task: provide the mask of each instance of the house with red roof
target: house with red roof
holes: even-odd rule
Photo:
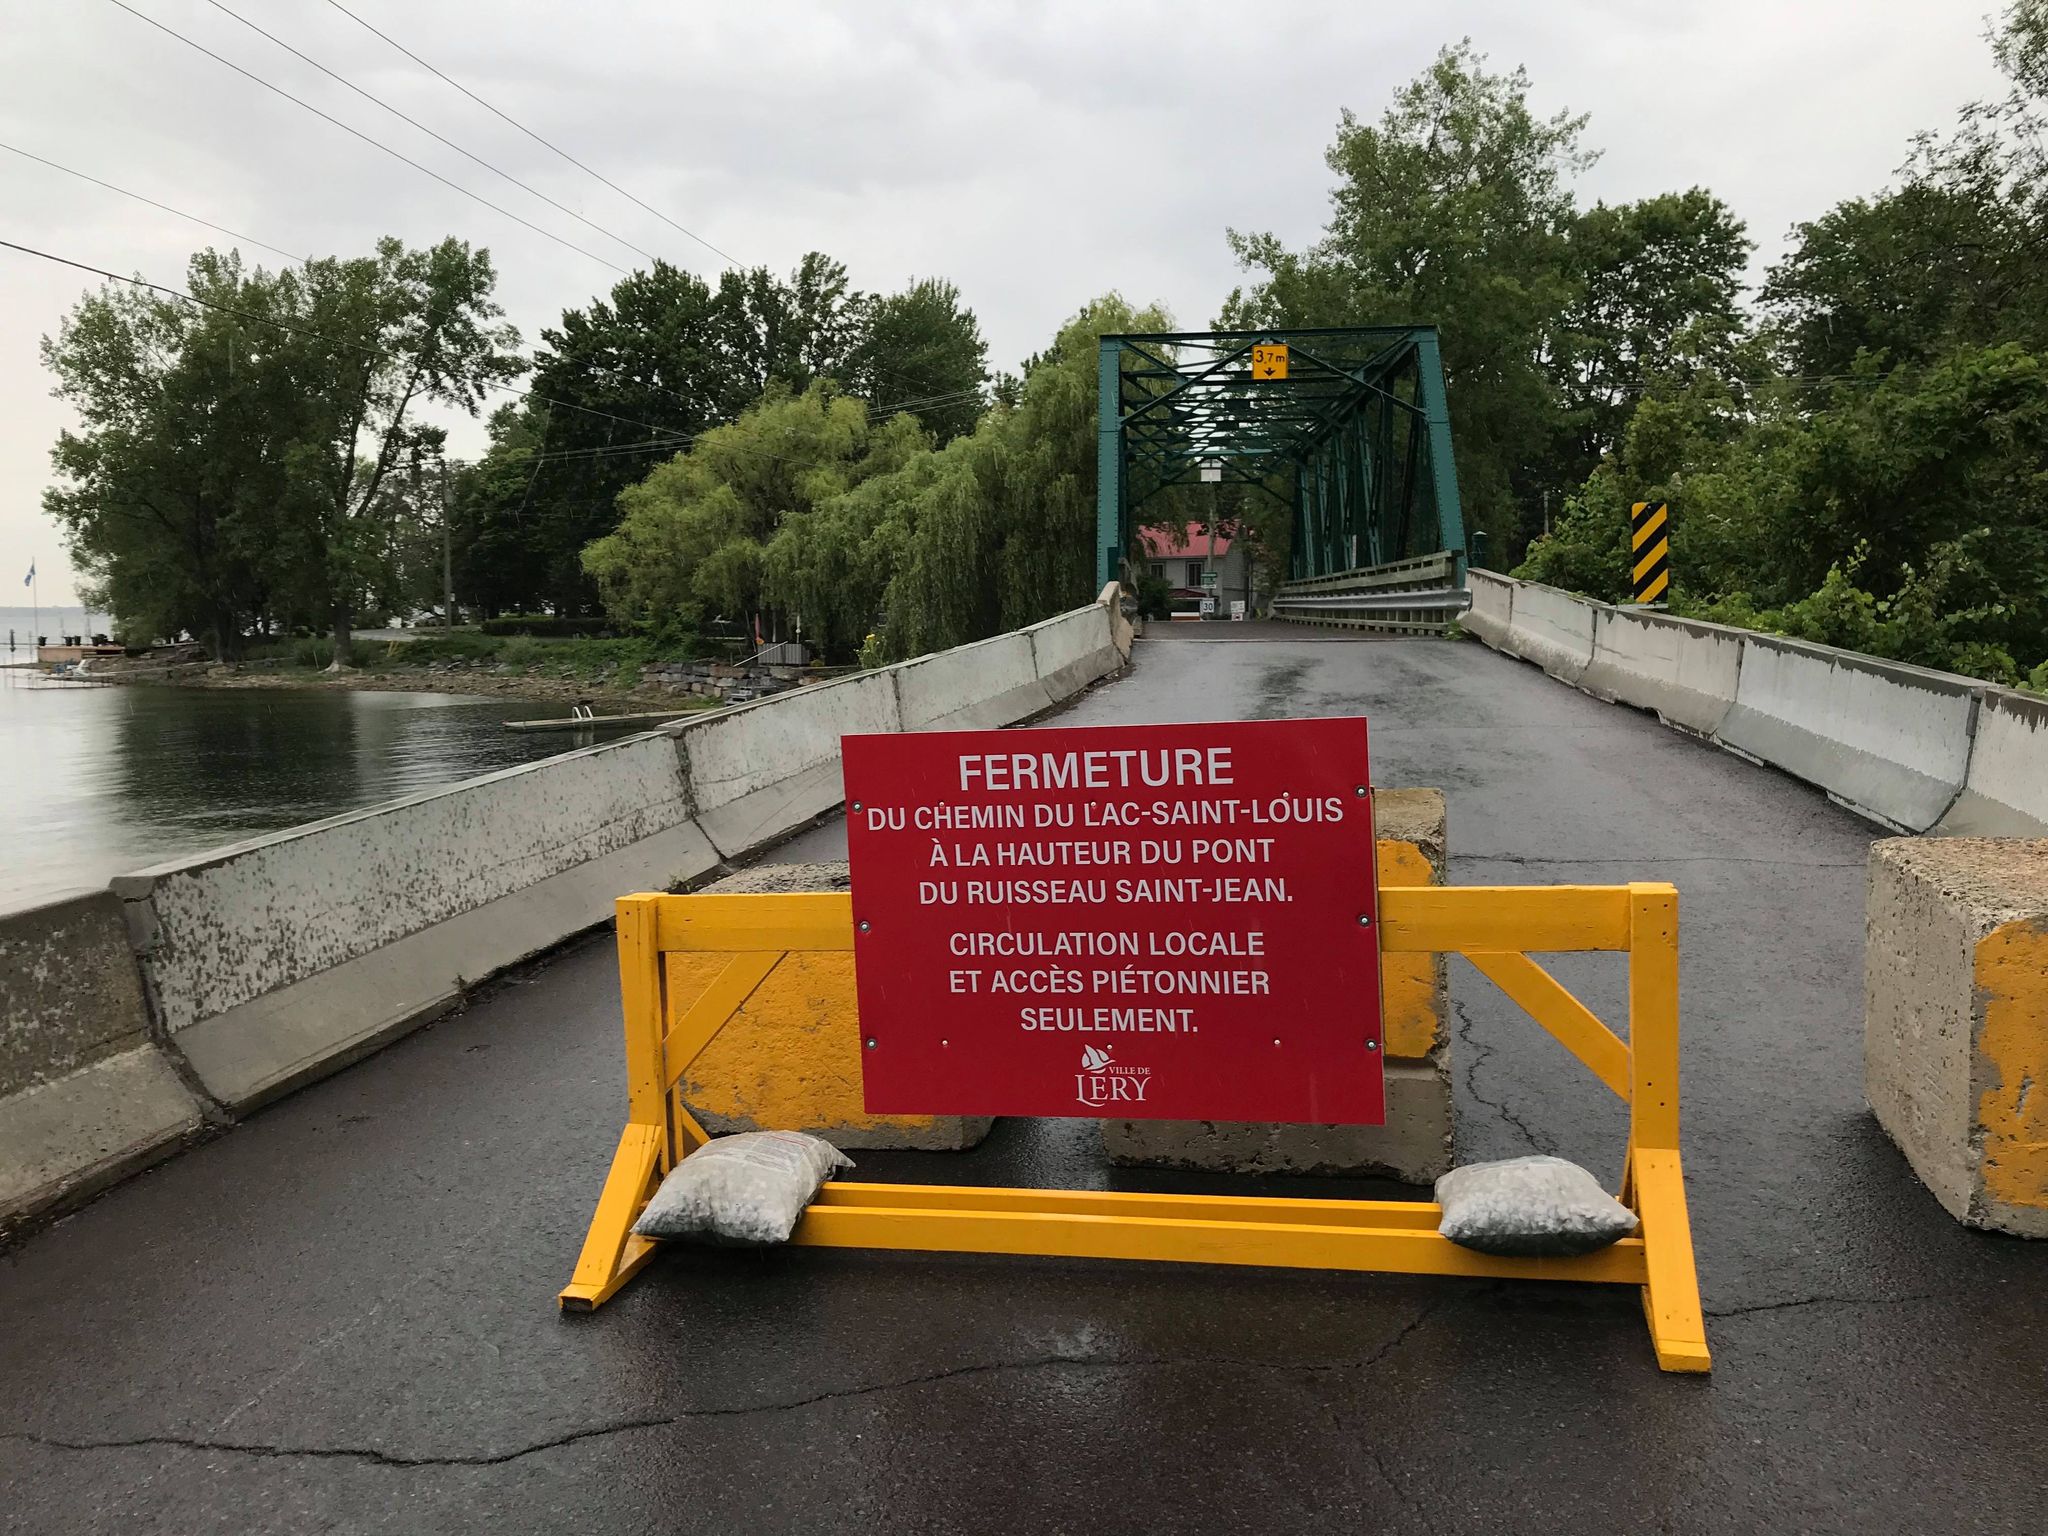
[[[1250,551],[1245,542],[1220,529],[1213,533],[1207,524],[1196,522],[1179,526],[1149,527],[1140,530],[1142,557],[1136,573],[1167,581],[1173,597],[1184,601],[1215,597],[1217,617],[1229,618],[1233,601],[1244,602],[1252,612],[1256,595],[1252,589]]]

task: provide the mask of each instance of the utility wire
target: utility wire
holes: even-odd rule
[[[441,80],[561,158],[719,257],[732,267],[743,268],[742,262],[607,178],[454,79],[336,0],[327,0],[335,9]]]
[[[336,72],[217,0],[207,0],[213,7],[387,112],[515,186],[588,227],[651,261],[656,259],[652,253],[568,207],[441,134]]]
[[[111,4],[270,91],[299,106],[471,200],[539,234],[622,275],[629,275],[625,268],[485,198],[319,108],[125,3],[125,0],[107,0]]]
[[[286,250],[214,222],[186,212],[8,143],[0,142],[0,148],[27,159],[189,221],[231,236],[236,239],[286,257],[295,262],[309,262],[311,257]]]
[[[698,244],[717,255],[734,268],[744,268],[744,263],[738,258],[716,246],[608,178],[574,157],[554,143],[511,116],[408,48],[393,37],[370,23],[338,0],[327,0],[328,4],[403,55],[468,98],[549,150],[571,165],[587,174],[603,185],[652,215]],[[902,382],[911,382],[903,375],[878,364],[879,370]],[[654,259],[651,255],[638,247],[622,240],[621,244],[627,244],[642,255]],[[220,4],[220,0],[209,0],[209,3],[225,11],[226,7]],[[592,228],[602,228],[593,224]],[[615,234],[611,238],[620,239]],[[451,146],[460,150],[460,146]],[[573,215],[580,219],[582,215]],[[586,224],[591,221],[583,220]],[[444,139],[444,143],[450,142]]]

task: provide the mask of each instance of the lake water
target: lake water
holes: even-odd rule
[[[103,884],[113,875],[586,745],[575,735],[506,732],[504,720],[566,714],[562,706],[506,699],[309,689],[219,690],[55,683],[32,669],[0,668],[0,909],[59,891]]]

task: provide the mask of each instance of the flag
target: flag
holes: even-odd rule
[[[24,585],[33,585],[37,573],[33,559],[27,574],[24,579]]]

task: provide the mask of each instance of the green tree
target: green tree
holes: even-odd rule
[[[893,404],[915,416],[941,445],[971,430],[985,406],[988,381],[987,348],[974,312],[963,305],[957,287],[942,279],[917,280],[901,292],[874,300],[865,312],[863,332],[850,350],[848,384],[884,410]]]
[[[1226,326],[1439,323],[1467,526],[1484,529],[1498,548],[1517,548],[1523,515],[1556,434],[1559,406],[1544,364],[1546,345],[1576,295],[1569,238],[1575,221],[1570,179],[1593,158],[1579,147],[1585,118],[1563,113],[1541,118],[1530,109],[1527,72],[1492,73],[1469,41],[1443,49],[1428,70],[1401,90],[1375,125],[1345,112],[1326,160],[1337,177],[1331,219],[1321,240],[1302,253],[1288,252],[1273,234],[1229,234],[1239,262],[1264,277],[1232,295],[1223,309]]]
[[[903,417],[872,430],[864,404],[821,382],[794,396],[779,386],[731,425],[712,430],[622,494],[620,525],[584,551],[584,565],[600,586],[608,613],[621,622],[661,627],[761,620],[764,632],[777,632],[789,608],[810,594],[799,574],[789,575],[787,589],[767,591],[768,547],[780,528],[876,474],[891,472],[925,445],[915,422]]]
[[[405,498],[386,494],[389,480],[414,454],[440,452],[445,434],[416,420],[416,410],[428,401],[476,413],[487,390],[522,373],[525,364],[512,352],[518,338],[492,297],[495,275],[488,253],[451,238],[427,250],[409,250],[395,239],[380,240],[375,257],[318,260],[277,274],[275,286],[293,328],[279,331],[273,361],[294,375],[303,393],[303,424],[292,447],[290,513],[301,593],[334,636],[334,667],[344,666],[356,612],[386,578],[395,518],[408,506]]]
[[[72,558],[90,583],[89,600],[112,611],[123,634],[138,641],[189,633],[207,638],[218,656],[236,655],[245,625],[269,602],[280,510],[290,499],[287,426],[296,418],[296,396],[282,372],[256,364],[275,344],[271,279],[244,271],[237,256],[205,251],[190,260],[187,281],[197,305],[114,283],[84,298],[42,347],[42,358],[58,379],[55,393],[74,407],[81,425],[61,433],[51,457],[59,481],[44,494],[44,506],[64,530]]]
[[[998,407],[983,416],[973,432],[949,442],[931,465],[918,464],[873,495],[894,500],[905,528],[900,566],[888,590],[886,647],[892,655],[916,655],[1019,627],[1086,602],[1093,594],[1098,339],[1107,333],[1171,329],[1172,318],[1159,308],[1137,309],[1115,294],[1094,301],[1063,326],[1051,347],[1027,364],[1014,408]]]
[[[1647,380],[1705,370],[1727,377],[1746,329],[1739,305],[1743,269],[1751,249],[1742,224],[1720,200],[1701,188],[1620,205],[1596,204],[1573,218],[1567,251],[1575,290],[1546,348],[1563,415],[1563,445],[1557,474],[1567,484],[1577,484],[1618,443]]]

